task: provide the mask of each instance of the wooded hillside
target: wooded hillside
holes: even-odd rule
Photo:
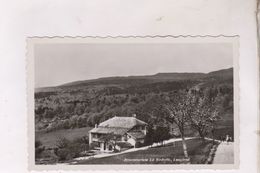
[[[203,92],[207,90],[216,91],[221,101],[217,103],[221,110],[219,123],[222,130],[226,128],[232,131],[233,127],[233,68],[204,74],[205,73],[159,73],[155,75],[149,76],[114,77],[83,81],[74,82],[55,87],[41,88],[36,89],[35,94],[35,123],[36,131],[49,132],[61,129],[69,129],[85,127],[90,127],[114,116],[131,116],[136,113],[138,119],[142,120],[153,126],[169,126],[163,115],[164,112],[162,106],[165,100],[179,93],[183,93],[195,90]],[[190,129],[190,133],[194,132]]]

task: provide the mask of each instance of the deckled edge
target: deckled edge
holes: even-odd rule
[[[226,35],[220,34],[218,35],[175,35],[143,35],[145,36],[137,35],[118,35],[114,36],[110,35],[102,36],[31,36],[27,37],[28,39],[41,38],[48,38],[46,39],[53,38],[87,38],[99,38],[103,39],[110,38],[190,38],[188,37],[195,38],[202,38],[207,37],[212,38],[227,37],[225,38],[239,37],[239,35]]]
[[[239,35],[226,35],[220,34],[218,35],[154,35],[136,36],[132,35],[126,36],[121,35],[113,36],[108,35],[106,36],[30,36],[26,38],[26,92],[27,124],[27,150],[27,170],[30,171],[45,171],[43,172],[54,171],[62,172],[71,171],[132,171],[158,171],[158,170],[166,172],[174,170],[175,171],[208,171],[227,171],[238,170],[240,166],[240,105],[240,80],[239,76],[240,69],[240,65],[239,61],[240,57],[240,46]],[[118,168],[104,167],[105,165],[92,165],[93,166],[97,166],[95,169],[91,168],[86,168],[90,165],[73,165],[79,168],[72,168],[61,169],[57,167],[44,169],[38,167],[39,165],[31,165],[30,157],[30,138],[30,130],[29,126],[31,121],[29,117],[30,112],[29,103],[30,99],[30,95],[35,95],[31,93],[29,87],[33,87],[28,85],[31,82],[29,76],[29,72],[28,68],[35,68],[30,66],[30,60],[29,56],[33,52],[29,52],[30,42],[31,39],[56,39],[54,38],[63,39],[72,39],[97,38],[101,39],[112,38],[114,39],[119,38],[221,38],[219,37],[230,38],[238,38],[236,44],[236,45],[232,42],[236,49],[233,55],[233,68],[234,68],[236,64],[236,71],[233,71],[234,82],[233,87],[236,83],[238,87],[234,87],[233,90],[237,89],[237,104],[234,106],[237,106],[237,125],[234,124],[234,132],[234,136],[237,135],[237,141],[238,149],[234,148],[234,152],[237,151],[237,157],[234,157],[234,164],[229,165],[222,164],[223,168],[218,167],[221,165],[209,165],[206,168],[204,164],[198,165],[192,165],[185,168],[180,168],[186,165],[173,165],[172,169],[170,165],[148,165],[146,167],[153,166],[153,169],[148,168],[144,168],[138,169],[138,166],[144,166],[142,165],[135,164],[133,165],[125,165],[128,166],[132,169],[127,168],[127,169]],[[110,165],[106,165],[107,166],[118,166],[123,167],[124,165]],[[40,166],[47,167],[51,165],[42,165]],[[237,129],[235,135],[235,125]],[[34,128],[34,119],[33,121],[33,130]],[[99,166],[103,166],[103,168],[97,167]],[[65,165],[68,166],[74,166],[72,165]],[[238,59],[234,61],[234,58]],[[214,166],[215,166],[219,168],[214,168]],[[235,124],[235,117],[234,118],[234,122]],[[235,116],[235,111],[233,115]],[[256,0],[259,2],[260,0]]]

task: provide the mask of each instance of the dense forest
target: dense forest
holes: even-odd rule
[[[35,94],[35,127],[37,132],[49,132],[61,129],[69,129],[85,127],[90,127],[114,116],[131,116],[136,113],[138,119],[142,120],[153,126],[169,126],[163,115],[164,113],[161,107],[167,98],[175,97],[176,93],[183,94],[192,90],[202,91],[213,90],[217,92],[220,99],[219,106],[221,106],[220,120],[220,128],[226,125],[230,128],[233,124],[233,68],[203,74],[205,73],[159,73],[155,75],[149,76],[112,77],[108,78],[102,78],[94,80],[80,81],[67,84],[55,87],[43,88],[36,89]]]

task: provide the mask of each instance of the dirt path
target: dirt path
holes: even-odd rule
[[[234,146],[233,142],[229,142],[228,144],[225,142],[221,142],[223,143],[220,143],[215,154],[214,161],[213,159],[213,164],[233,164],[234,162]]]

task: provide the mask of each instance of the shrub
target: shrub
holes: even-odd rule
[[[80,153],[85,150],[89,149],[88,145],[89,144],[85,143],[89,141],[85,138],[87,137],[81,137],[83,138],[79,138],[72,141],[67,140],[66,138],[62,138],[58,140],[56,145],[57,147],[55,153],[58,157],[60,161],[63,161],[72,159],[80,156]]]
[[[37,148],[42,145],[42,142],[40,140],[36,140],[35,143],[35,148]]]
[[[37,140],[35,142],[35,158],[40,158],[41,157],[41,153],[45,150],[45,148],[42,144],[41,141]]]
[[[131,102],[135,103],[139,103],[139,101],[138,97],[132,97],[131,100]]]
[[[68,147],[70,143],[70,141],[63,137],[61,138],[59,138],[56,143],[57,148],[61,148],[60,149]]]
[[[95,149],[95,147],[99,147],[98,143],[94,142],[92,142],[89,147],[89,149]]]
[[[144,146],[144,144],[140,142],[136,142],[135,146],[136,148],[140,148],[140,147]]]
[[[56,153],[57,157],[58,155],[59,161],[63,161],[72,159],[71,151],[67,148],[61,148],[63,149],[58,149]]]

